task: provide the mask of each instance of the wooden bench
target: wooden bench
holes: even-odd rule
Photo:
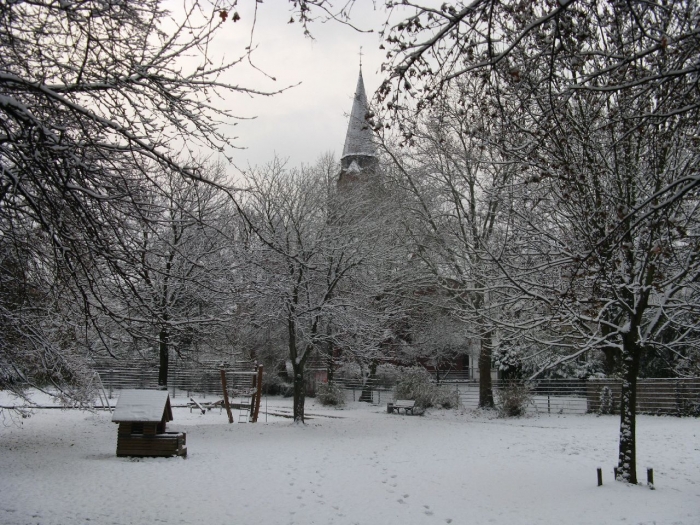
[[[387,412],[390,413],[396,412],[400,414],[403,408],[405,415],[409,413],[414,414],[415,400],[399,400],[394,401],[393,403],[388,403],[387,408]]]

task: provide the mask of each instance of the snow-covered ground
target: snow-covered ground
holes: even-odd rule
[[[309,425],[298,427],[285,418],[262,415],[259,424],[228,424],[226,416],[215,409],[204,415],[177,407],[168,429],[187,432],[188,458],[116,458],[116,428],[107,412],[90,413],[73,410],[40,410],[17,425],[6,417],[0,427],[0,523],[4,525],[133,524],[151,523],[221,525],[332,524],[555,524],[700,524],[700,420],[642,416],[638,420],[638,462],[641,479],[647,466],[654,468],[656,490],[612,482],[612,468],[616,461],[618,420],[615,416],[543,415],[506,421],[470,411],[433,411],[424,416],[388,415],[384,407],[353,403],[342,410],[325,409],[308,400]],[[291,400],[270,397],[268,412],[290,413]],[[603,467],[605,486],[596,487],[596,467]],[[14,403],[0,392],[0,406]]]

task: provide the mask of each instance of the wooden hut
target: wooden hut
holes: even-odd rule
[[[181,432],[166,432],[166,423],[173,419],[170,401],[167,391],[161,390],[122,390],[112,417],[113,422],[118,423],[117,456],[121,457],[128,456],[153,457],[186,456],[187,452],[186,443],[186,434]]]

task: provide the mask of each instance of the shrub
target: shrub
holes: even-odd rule
[[[413,368],[404,368],[398,372],[398,380],[396,385],[395,394],[395,399],[408,399],[415,400],[416,406],[419,410],[424,410],[433,406],[437,406],[448,409],[459,407],[459,398],[458,394],[455,390],[444,388],[434,384],[430,375],[423,367],[415,367]]]
[[[267,373],[263,375],[262,392],[267,395],[277,395],[281,394],[285,389],[285,384],[281,377],[277,374],[267,374]]]
[[[677,415],[681,417],[700,417],[700,399],[693,399],[692,394],[688,391],[687,387],[679,382],[676,382],[675,388],[676,408]]]
[[[342,388],[337,383],[331,382],[326,382],[318,385],[316,392],[316,398],[325,406],[336,406],[340,407],[345,405],[345,394]]]
[[[282,382],[279,388],[279,392],[284,398],[288,398],[293,397],[294,393],[294,386],[292,383],[288,383],[284,382],[283,384]]]
[[[614,396],[612,391],[609,387],[605,386],[601,390],[599,399],[600,401],[600,405],[598,410],[598,414],[602,415],[607,414],[612,414],[614,407]]]
[[[431,377],[427,371],[421,367],[415,367],[413,368],[406,368],[400,371],[398,377],[395,392],[395,399],[408,399],[415,400],[416,407],[420,409],[425,409],[434,405],[434,386],[431,381]]]
[[[444,409],[454,409],[458,408],[460,404],[460,400],[458,391],[455,388],[435,386],[435,399],[434,404]]]
[[[392,387],[396,382],[398,378],[400,372],[400,368],[395,365],[391,364],[381,364],[377,367],[375,375],[376,379],[378,385],[385,387]]]
[[[519,417],[525,414],[527,406],[532,402],[532,397],[530,388],[527,384],[517,381],[509,381],[497,392],[496,407],[500,417],[506,418],[509,417]]]

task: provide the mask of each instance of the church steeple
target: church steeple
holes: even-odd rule
[[[376,149],[373,141],[372,132],[367,122],[368,104],[361,69],[360,71],[349,121],[342,158],[355,155],[359,155],[376,157]]]
[[[365,180],[376,173],[378,160],[371,128],[367,120],[369,108],[361,69],[360,69],[346,136],[341,162],[340,183],[351,180]]]

